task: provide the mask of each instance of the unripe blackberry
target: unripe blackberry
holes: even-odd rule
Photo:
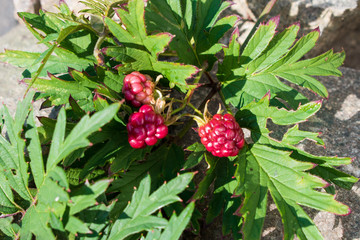
[[[130,115],[129,121],[127,125],[128,135],[128,140],[130,144],[133,148],[143,148],[147,146],[155,145],[158,139],[164,138],[168,133],[168,127],[164,123],[164,118],[160,114],[156,114],[152,106],[148,105],[144,105],[140,107],[139,112],[136,112]]]
[[[221,115],[219,114],[215,114],[210,121],[207,122],[200,126],[198,130],[198,133],[205,148],[215,156],[219,157],[223,157],[236,156],[241,148],[244,146],[244,135],[242,130],[239,126],[234,117],[230,114]]]
[[[138,72],[132,72],[125,77],[123,86],[122,91],[126,100],[131,103],[134,107],[139,107],[142,105],[154,103],[153,90],[154,92],[155,85],[150,76],[148,75],[144,75]]]

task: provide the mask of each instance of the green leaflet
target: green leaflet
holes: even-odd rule
[[[187,148],[186,150],[191,151],[193,152],[188,156],[183,168],[186,169],[188,169],[197,166],[201,161],[206,150],[203,144],[197,142]]]
[[[186,227],[190,220],[195,206],[194,202],[191,202],[191,203],[187,205],[187,207],[183,210],[179,216],[178,216],[174,213],[171,217],[166,227],[163,232],[159,238],[161,240],[176,240],[180,238],[182,233]]]
[[[127,204],[131,197],[134,191],[134,187],[137,187],[142,179],[148,174],[153,178],[152,184],[154,185],[151,187],[158,186],[164,181],[167,181],[175,177],[180,169],[183,163],[184,156],[183,151],[179,146],[174,145],[168,146],[163,145],[147,157],[146,161],[142,162],[136,161],[132,163],[126,171],[118,173],[120,177],[114,181],[108,191],[120,191],[120,192],[116,206],[116,210],[112,214],[117,217],[123,210]]]
[[[285,106],[276,100],[275,96],[284,100],[294,109],[300,104],[308,102],[307,98],[278,79],[281,78],[310,90],[324,97],[328,96],[327,90],[321,83],[311,76],[342,76],[337,68],[342,65],[344,58],[344,52],[334,54],[331,50],[317,57],[307,60],[297,61],[314,47],[319,35],[319,31],[312,31],[295,42],[299,26],[295,24],[289,27],[279,34],[275,34],[278,18],[271,18],[267,24],[261,24],[250,39],[240,56],[239,53],[240,45],[235,40],[239,34],[236,30],[233,34],[229,47],[224,49],[225,56],[223,61],[219,66],[219,80],[223,82],[222,88],[226,101],[234,105],[235,107],[240,108],[248,104],[253,100],[258,100],[269,91],[271,91],[272,105]]]
[[[131,201],[124,211],[115,222],[112,228],[109,240],[118,239],[123,239],[132,234],[146,230],[150,230],[153,228],[163,228],[169,224],[165,219],[150,215],[162,207],[174,202],[181,200],[177,195],[184,190],[191,180],[194,174],[190,173],[186,173],[179,176],[165,184],[164,184],[150,195],[150,190],[151,184],[149,174],[140,182],[139,188],[134,193]],[[187,221],[189,221],[189,217],[187,217]]]
[[[220,39],[227,31],[233,27],[238,20],[238,16],[229,16],[218,19],[221,12],[229,6],[229,2],[222,2],[218,0],[213,0],[209,1],[199,0],[173,1],[169,0],[152,0],[146,10],[146,20],[149,31],[158,31],[159,29],[165,32],[169,32],[174,35],[174,39],[170,44],[170,48],[175,50],[180,59],[183,63],[195,65],[199,67],[203,67],[204,62],[207,62],[209,70],[211,69],[216,60],[214,55],[221,50],[223,45],[217,43]]]
[[[263,222],[266,212],[267,192],[269,191],[275,202],[283,219],[285,239],[291,239],[294,234],[305,239],[322,238],[320,233],[316,228],[311,220],[298,204],[342,215],[346,214],[350,211],[347,206],[334,200],[334,196],[314,190],[318,188],[323,188],[327,186],[327,181],[333,182],[341,187],[350,188],[358,179],[340,172],[332,167],[342,164],[349,164],[352,159],[346,158],[314,156],[293,146],[306,138],[313,139],[319,144],[323,144],[322,140],[318,138],[318,134],[299,130],[298,123],[302,122],[316,113],[321,108],[321,102],[312,102],[299,106],[297,110],[291,111],[269,106],[271,96],[267,95],[258,102],[252,102],[240,110],[235,116],[241,126],[251,129],[254,143],[248,146],[236,161],[238,165],[236,176],[239,180],[239,185],[236,190],[235,194],[242,194],[245,198],[239,213],[244,217],[243,230],[245,239],[260,239]],[[284,136],[281,142],[272,139],[266,126],[268,118],[278,125],[285,125],[296,124]],[[308,171],[325,179],[325,181],[308,173]]]
[[[112,119],[119,109],[119,104],[113,104],[90,117],[86,115],[72,129],[69,134],[65,137],[66,118],[64,108],[60,112],[52,138],[52,142],[45,171],[40,141],[34,119],[33,111],[28,112],[34,95],[31,91],[18,106],[14,120],[9,114],[5,106],[0,112],[6,126],[9,142],[1,134],[0,141],[0,164],[1,168],[0,199],[0,213],[12,213],[20,210],[24,214],[19,233],[22,239],[29,239],[33,233],[39,239],[56,239],[52,229],[63,231],[65,229],[73,233],[90,233],[87,224],[72,216],[97,203],[96,198],[105,192],[110,182],[109,180],[99,181],[93,184],[87,183],[73,195],[68,195],[69,185],[65,171],[56,164],[78,148],[90,145],[87,137]],[[34,181],[37,187],[35,191],[28,186],[31,180],[27,171],[28,165],[25,159],[25,142],[23,136],[29,140],[27,147],[30,160],[30,167]],[[4,223],[3,231],[8,235],[19,228],[16,222],[11,228]],[[24,127],[24,122],[28,118],[24,134],[20,134]],[[12,189],[20,196],[14,199]],[[69,211],[65,212],[67,207]],[[66,222],[62,222],[64,218]]]
[[[164,77],[168,79],[171,87],[177,86],[184,92],[187,88],[187,84],[185,80],[198,72],[197,68],[193,66],[167,62],[158,61],[158,55],[163,52],[173,37],[170,33],[160,33],[156,35],[147,35],[144,19],[144,2],[141,0],[131,0],[128,4],[128,11],[119,8],[117,11],[122,20],[122,24],[126,25],[126,30],[117,23],[109,18],[105,18],[105,23],[109,29],[123,46],[121,47],[114,47],[106,48],[102,51],[110,57],[114,57],[125,65],[123,71],[135,70],[142,71],[147,70],[159,72],[164,75]]]

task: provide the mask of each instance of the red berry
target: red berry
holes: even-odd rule
[[[141,105],[148,104],[154,102],[153,92],[155,87],[154,83],[152,81],[151,77],[147,75],[144,75],[138,72],[132,72],[125,77],[122,91],[126,100],[131,103],[134,107],[140,107]]]
[[[234,117],[230,114],[221,115],[216,113],[211,120],[203,125],[199,127],[198,132],[202,143],[206,148],[210,152],[215,156],[219,157],[223,157],[236,156],[241,148],[245,145],[244,136],[242,129],[239,126]]]
[[[127,125],[128,136],[128,140],[130,144],[133,148],[143,148],[147,146],[145,145],[151,146],[156,144],[158,139],[163,139],[168,133],[168,127],[164,123],[164,119],[160,114],[156,114],[152,106],[148,105],[142,105],[138,112],[136,112],[130,115],[128,124]]]

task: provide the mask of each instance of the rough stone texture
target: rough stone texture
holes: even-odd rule
[[[4,34],[17,24],[17,21],[13,18],[14,6],[12,1],[6,0],[2,0],[1,3],[0,14],[2,21],[0,21],[0,36]]]
[[[14,15],[16,19],[20,20],[17,15],[17,12],[27,12],[36,13],[39,11],[40,7],[40,0],[13,0],[14,5],[15,9]]]
[[[56,6],[60,5],[59,4],[59,0],[40,0],[41,2],[41,9],[45,10],[46,11],[52,11],[52,12],[57,10]],[[74,11],[76,13],[83,8],[84,8],[84,5],[81,3],[79,3],[79,0],[64,0],[64,2],[66,2],[70,9]]]
[[[321,32],[321,36],[316,47],[308,54],[308,57],[316,56],[332,48],[336,51],[341,51],[343,48],[347,54],[345,62],[345,66],[353,68],[360,69],[360,47],[357,40],[360,39],[360,7],[359,0],[294,0],[278,0],[274,6],[270,14],[272,16],[281,15],[279,28],[277,29],[281,30],[293,23],[299,21],[301,25],[300,36],[319,26]],[[242,42],[246,39],[247,34],[254,25],[256,21],[253,16],[259,16],[269,0],[234,0],[235,4],[232,6],[232,10],[240,14],[243,18],[239,25],[241,35],[238,41]]]
[[[29,12],[33,12],[31,13],[38,12],[40,8],[41,9],[47,11],[51,11],[53,12],[57,10],[57,7],[61,1],[65,2],[69,5],[70,9],[76,12],[77,12],[85,6],[78,1],[80,0],[27,0],[11,0],[14,2],[15,8],[15,13],[24,11]]]
[[[20,84],[20,80],[22,79],[22,70],[18,68],[11,65],[0,62],[0,104],[6,104],[12,114],[15,113],[16,105],[18,101],[23,97],[26,87],[24,84]],[[37,40],[30,34],[27,28],[23,25],[18,25],[15,27],[6,34],[0,37],[0,52],[2,52],[6,49],[12,49],[28,51],[43,51],[46,49],[44,46],[36,44]],[[48,114],[48,111],[37,111],[36,114],[44,115]],[[38,109],[40,104],[41,103],[37,102],[34,108]]]

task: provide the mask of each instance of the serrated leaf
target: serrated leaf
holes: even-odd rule
[[[87,240],[99,237],[99,236],[103,235],[107,236],[109,234],[104,234],[106,226],[108,225],[109,214],[115,204],[113,203],[108,206],[101,204],[94,206],[90,208],[86,211],[84,212],[80,212],[79,215],[80,220],[84,221],[92,232],[93,233],[88,235],[83,239]]]
[[[70,216],[68,221],[65,227],[66,230],[74,234],[80,233],[87,234],[92,233],[90,229],[88,228],[86,224],[77,218],[73,216]]]
[[[222,212],[222,233],[224,236],[232,232],[234,239],[240,239],[239,229],[241,221],[240,217],[234,214],[239,207],[243,199],[237,198],[233,194],[238,184],[234,176],[236,168],[232,162],[225,158],[220,158],[215,170],[215,175],[216,177],[213,184],[214,188],[210,203],[209,204],[209,209],[206,216],[206,222],[209,223]]]
[[[0,168],[4,169],[3,173],[9,182],[12,188],[25,200],[30,201],[32,197],[27,186],[29,177],[27,170],[28,170],[28,165],[25,161],[24,152],[25,142],[20,136],[20,134],[23,130],[23,125],[28,114],[31,103],[32,98],[34,95],[33,91],[27,95],[23,101],[18,103],[16,113],[14,119],[11,117],[9,112],[6,106],[3,107],[3,117],[5,121],[4,125],[7,131],[7,134],[9,141],[6,140],[3,135],[0,135]]]
[[[18,210],[14,203],[14,197],[9,183],[6,179],[2,172],[5,170],[1,168],[0,169],[0,212],[6,214],[8,214],[16,212]]]
[[[188,156],[188,157],[183,167],[184,169],[188,169],[194,167],[200,163],[203,158],[203,156],[206,151],[206,150],[203,144],[197,142],[187,148],[186,150],[191,151],[193,152]]]
[[[29,130],[26,131],[25,137],[27,137],[30,141],[28,148],[30,159],[31,159],[30,164],[36,186],[39,188],[42,184],[44,179],[45,172],[44,171],[44,166],[42,154],[41,146],[35,121],[34,113],[35,112],[31,111],[28,118],[27,122]]]
[[[16,236],[16,232],[13,227],[11,223],[12,223],[13,219],[13,217],[9,217],[5,218],[0,218],[0,229],[5,235],[14,239]]]
[[[77,100],[84,101],[86,106],[86,110],[91,109],[92,105],[92,92],[84,82],[76,81],[69,81],[63,80],[54,76],[55,75],[50,75],[50,79],[45,79],[39,78],[31,85],[39,91],[44,93],[44,95],[50,97],[49,99],[53,105],[59,105],[63,104],[68,103],[70,96]]]
[[[60,111],[57,123],[55,129],[53,137],[55,139],[60,139],[57,141],[53,141],[51,146],[49,155],[46,167],[47,171],[55,166],[60,161],[64,158],[69,154],[75,150],[84,147],[89,146],[90,143],[87,137],[94,132],[111,120],[117,112],[119,108],[119,104],[112,104],[107,108],[101,111],[96,113],[90,118],[88,115],[82,118],[78,124],[74,127],[64,141],[65,129],[65,110],[63,109]]]
[[[150,193],[151,182],[149,176],[146,176],[141,182],[138,189],[133,194],[132,200],[118,219],[114,223],[109,239],[122,239],[132,234],[145,230],[150,230],[156,227],[164,227],[169,223],[164,219],[150,215],[157,210],[169,204],[181,200],[177,195],[185,189],[187,185],[193,177],[193,173],[185,173],[168,182],[151,194]]]
[[[120,55],[116,52],[120,52],[123,62],[126,58],[133,59],[129,63],[125,62],[125,67],[135,70],[146,70],[157,71],[164,75],[170,82],[173,86],[177,85],[183,92],[187,88],[187,84],[185,80],[198,72],[196,67],[189,65],[183,65],[167,62],[161,62],[157,60],[158,55],[162,52],[172,39],[172,35],[165,33],[160,33],[156,35],[147,35],[145,27],[144,16],[144,2],[141,0],[131,0],[128,4],[128,11],[119,8],[117,11],[126,29],[122,28],[119,24],[109,18],[105,18],[105,22],[109,29],[124,47],[117,47],[115,54],[111,54],[114,50],[105,49],[104,53],[112,57]]]
[[[318,144],[320,145],[324,145],[324,143],[322,139],[318,137],[319,133],[310,132],[306,131],[299,130],[299,126],[300,125],[296,124],[285,133],[281,142],[286,143],[291,145],[295,145],[299,143],[305,139],[309,139],[314,141]]]
[[[188,224],[190,220],[195,206],[194,202],[191,202],[181,213],[178,217],[175,213],[171,216],[171,217],[166,227],[161,235],[159,239],[162,240],[174,240],[179,239],[182,233]]]
[[[27,239],[31,238],[32,234],[33,234],[39,239],[44,239],[55,240],[55,237],[53,233],[48,225],[48,221],[50,220],[46,213],[39,212],[37,211],[35,206],[31,206],[27,211],[22,221],[22,226],[20,229],[20,234],[21,238]],[[36,227],[32,224],[36,221]]]
[[[246,127],[252,130],[252,139],[266,145],[270,145],[274,148],[283,150],[292,151],[291,158],[301,161],[310,162],[318,165],[310,172],[312,172],[328,181],[329,181],[347,189],[351,188],[352,185],[358,181],[358,179],[349,175],[339,172],[332,167],[349,164],[352,162],[351,158],[328,157],[324,156],[316,156],[300,149],[294,146],[295,142],[308,138],[312,139],[322,144],[322,140],[317,137],[318,133],[313,133],[305,131],[300,131],[296,129],[297,125],[290,129],[289,128],[290,134],[295,134],[293,140],[288,139],[289,133],[285,134],[282,142],[272,139],[269,135],[269,131],[266,127],[267,119],[271,118],[274,123],[281,125],[297,124],[304,121],[318,111],[321,106],[321,102],[311,102],[301,106],[295,111],[288,111],[284,109],[279,109],[269,106],[269,96],[262,98],[258,103],[253,102],[237,113],[236,117],[239,122],[240,126]]]
[[[246,158],[248,171],[260,174],[251,181],[253,185],[245,186],[245,188],[249,188],[248,193],[245,192],[245,198],[254,196],[253,191],[256,185],[259,192],[263,192],[268,188],[271,194],[277,196],[277,200],[283,202],[287,208],[297,208],[295,204],[299,204],[314,208],[339,214],[346,214],[350,211],[347,206],[335,201],[333,196],[328,194],[319,192],[313,189],[323,187],[327,183],[321,179],[304,172],[305,171],[313,168],[313,164],[309,163],[295,161],[290,158],[290,153],[273,149],[264,145],[256,144],[250,146]],[[246,227],[253,225],[252,220],[257,218],[251,217],[244,221],[243,233],[254,237],[254,234],[258,233],[256,239],[260,238],[259,230],[261,230],[262,223],[256,232],[252,227]],[[244,203],[240,213],[244,213],[248,212],[251,214],[257,207],[257,205],[249,205],[253,203],[260,203],[266,206],[265,198],[261,199],[259,194],[256,201],[254,199],[246,204]],[[293,214],[300,226],[301,217],[294,213]],[[284,231],[292,230],[285,227]],[[283,234],[289,236],[288,231]],[[283,221],[289,221],[288,218]],[[266,193],[261,196],[266,196]],[[288,176],[292,176],[290,179]],[[305,214],[303,211],[301,214]]]
[[[337,68],[344,62],[344,53],[338,53],[335,54],[331,51],[312,59],[302,61],[298,61],[300,58],[314,47],[319,35],[319,31],[313,31],[301,38],[293,45],[299,28],[296,24],[291,26],[275,36],[275,30],[278,19],[272,18],[267,24],[263,24],[257,29],[244,49],[240,57],[236,51],[241,47],[235,40],[239,33],[234,31],[229,47],[224,49],[225,56],[223,61],[219,66],[219,80],[223,82],[222,88],[226,101],[238,108],[245,106],[253,100],[259,100],[267,91],[271,91],[272,105],[283,106],[275,97],[283,99],[289,104],[291,108],[296,108],[299,104],[303,104],[308,102],[307,98],[291,87],[278,80],[281,78],[313,91],[323,97],[328,97],[327,89],[317,80],[311,76],[327,76],[331,75],[340,76],[341,74]]]
[[[229,6],[229,2],[222,2],[218,0],[204,1],[191,1],[191,0],[175,2],[166,0],[156,0],[149,3],[146,14],[147,25],[148,29],[156,31],[160,30],[168,32],[176,36],[170,44],[170,48],[176,51],[181,61],[185,63],[202,67],[204,62],[206,61],[210,70],[216,60],[214,55],[221,50],[221,45],[216,45],[221,37],[230,29],[231,29],[238,20],[238,16],[228,16],[219,19],[219,15]]]
[[[271,19],[268,23],[264,24],[260,24],[260,25],[255,33],[251,38],[246,46],[242,52],[240,59],[240,63],[245,69],[247,65],[248,67],[248,63],[255,59],[259,57],[259,56],[267,47],[275,34],[275,30],[277,26],[277,22],[275,20]]]
[[[107,188],[111,182],[113,180],[102,180],[97,182],[91,186],[88,182],[77,191],[73,193],[72,197],[71,198],[72,203],[70,205],[70,214],[73,215],[87,208],[96,204],[96,199],[100,194],[104,193]]]

